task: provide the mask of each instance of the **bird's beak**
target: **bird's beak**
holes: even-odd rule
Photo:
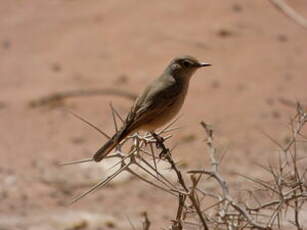
[[[211,64],[202,62],[200,64],[199,62],[199,67],[204,67],[211,66]]]

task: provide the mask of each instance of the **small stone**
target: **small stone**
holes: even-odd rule
[[[222,28],[217,31],[217,35],[220,37],[225,38],[229,37],[233,35],[233,32],[228,29],[224,28]]]
[[[274,105],[274,99],[272,98],[267,98],[266,101],[267,104],[271,106]]]
[[[281,42],[287,42],[288,40],[287,36],[283,34],[279,34],[278,36],[277,34],[277,40]]]
[[[273,110],[275,111],[272,111],[272,114],[273,118],[277,119],[281,117],[281,114],[277,111]]]
[[[220,88],[220,82],[217,80],[213,80],[211,83],[211,87],[215,89]]]
[[[181,141],[184,143],[188,143],[194,141],[196,139],[195,135],[191,134],[190,134],[188,135],[187,135],[183,137],[182,137]]]
[[[72,143],[75,144],[81,144],[85,142],[85,139],[82,137],[73,137],[71,140]]]
[[[237,88],[237,90],[241,92],[242,91],[246,90],[248,88],[243,84],[239,83],[236,88]]]
[[[105,226],[109,228],[115,228],[116,226],[115,222],[111,220],[109,220],[105,222]]]
[[[4,102],[0,101],[0,110],[6,108],[7,106],[8,105]]]
[[[233,3],[232,10],[235,12],[241,12],[243,9],[241,5],[237,3],[235,3],[234,5]]]
[[[86,229],[88,226],[88,222],[85,220],[81,220],[79,221],[74,223],[73,222],[71,226],[65,228],[65,230],[79,230]]]
[[[117,79],[115,81],[116,84],[126,84],[127,83],[129,79],[127,75],[126,74],[123,74],[119,75]]]
[[[2,47],[5,49],[9,49],[11,46],[11,42],[9,40],[6,40],[2,41]]]
[[[197,48],[206,49],[208,49],[208,45],[205,43],[201,41],[198,41],[194,43]]]
[[[62,69],[61,65],[58,63],[53,63],[51,66],[51,70],[54,72],[60,72]]]

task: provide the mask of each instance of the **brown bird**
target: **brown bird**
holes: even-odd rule
[[[136,100],[122,126],[116,134],[109,140],[94,154],[93,158],[97,163],[105,157],[124,139],[129,135],[140,130],[147,131],[152,133],[158,128],[166,124],[177,115],[183,104],[188,88],[190,79],[197,69],[203,67],[210,66],[210,64],[201,62],[191,56],[182,56],[173,59],[164,71],[162,75],[151,83]]]

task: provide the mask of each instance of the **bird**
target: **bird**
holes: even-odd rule
[[[98,162],[105,158],[118,144],[128,136],[139,131],[146,131],[154,134],[155,130],[165,125],[173,119],[179,112],[184,102],[188,89],[190,80],[192,76],[199,68],[211,66],[209,63],[201,62],[193,56],[185,55],[173,58],[161,75],[145,88],[145,89],[135,101],[123,123],[122,127],[100,148],[96,152],[93,156],[93,161]]]

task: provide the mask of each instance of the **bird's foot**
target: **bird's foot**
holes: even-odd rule
[[[159,154],[159,158],[161,159],[165,158],[166,155],[170,153],[169,149],[165,147],[164,143],[165,139],[162,137],[153,132],[151,134],[156,141],[156,146],[158,149],[162,149],[161,153]]]

